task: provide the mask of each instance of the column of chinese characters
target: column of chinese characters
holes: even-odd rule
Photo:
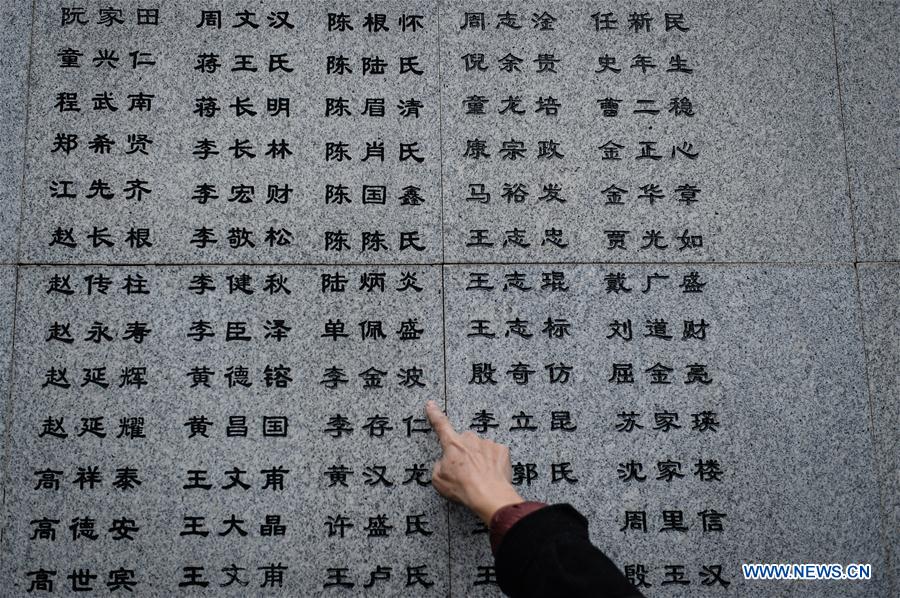
[[[437,258],[440,253],[439,209],[440,203],[439,169],[437,65],[435,37],[437,33],[436,14],[427,14],[422,5],[397,5],[387,12],[330,11],[316,18],[325,38],[315,51],[316,69],[323,74],[324,88],[311,91],[310,108],[317,117],[315,127],[321,131],[317,140],[316,164],[322,164],[315,189],[315,204],[323,206],[324,222],[317,228],[315,243],[331,261],[418,261]]]

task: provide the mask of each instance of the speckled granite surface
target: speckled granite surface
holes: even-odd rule
[[[856,314],[846,308],[856,299],[852,266],[830,267],[731,266],[696,268],[707,285],[702,294],[685,294],[678,286],[693,268],[620,266],[564,268],[572,282],[568,292],[502,292],[503,267],[456,267],[447,270],[448,396],[452,420],[465,429],[482,409],[495,414],[500,427],[489,430],[489,436],[511,444],[515,460],[536,464],[538,477],[521,488],[529,498],[571,502],[590,515],[593,539],[621,565],[645,565],[650,595],[696,595],[702,587],[699,573],[704,566],[719,564],[737,595],[806,595],[809,586],[743,581],[739,563],[791,561],[801,554],[811,562],[856,561],[877,563],[878,582],[839,586],[841,595],[887,595],[879,536],[877,483],[868,417],[863,352]],[[452,510],[455,533],[451,550],[456,595],[480,595],[472,586],[477,566],[491,563],[488,550],[471,551],[470,518]],[[498,385],[472,386],[472,363],[492,362],[498,371]],[[718,459],[724,471],[720,481],[704,481],[692,474],[698,460]],[[552,410],[569,410],[580,428],[570,433],[548,430]],[[662,510],[683,509],[686,532],[660,532]],[[494,291],[464,291],[475,268],[501,281]],[[726,513],[722,533],[704,532],[697,513],[708,509]],[[549,383],[544,364],[563,361],[573,369],[569,383]],[[714,432],[693,430],[691,413],[713,411],[721,426]],[[706,340],[682,340],[684,319],[709,322]],[[553,339],[540,332],[547,318],[570,321],[572,334]],[[688,586],[663,587],[665,564],[683,565]],[[551,463],[572,462],[578,483],[552,482]],[[622,530],[626,510],[647,512],[648,531]],[[685,365],[707,364],[710,384],[685,384]],[[471,319],[492,321],[497,338],[466,337]],[[537,371],[529,383],[521,386],[505,372],[521,360]],[[685,477],[659,481],[658,461],[681,461]],[[633,293],[606,293],[606,275],[625,273]],[[507,334],[505,322],[518,318],[532,323],[532,339]],[[532,414],[541,432],[509,431],[521,411]],[[610,382],[614,363],[633,364],[634,383]],[[634,460],[642,465],[642,480],[622,481],[619,467]],[[669,321],[670,340],[649,336],[645,321]],[[659,363],[672,368],[668,384],[656,384],[645,370]],[[612,321],[632,321],[632,341],[612,335]],[[682,428],[658,429],[657,413],[675,413]],[[648,274],[671,274],[642,294]],[[549,268],[517,268],[533,281]],[[627,422],[620,414],[636,414],[633,420],[644,428],[618,429]],[[833,595],[838,586],[823,584],[821,595]]]
[[[22,178],[27,98],[27,70],[29,54],[31,11],[32,2],[28,0],[9,0],[0,4],[0,45],[4,49],[0,55],[0,139],[4,140],[0,148],[0,264],[15,264],[18,245],[18,226],[20,215],[20,199],[22,188]]]
[[[258,18],[264,29],[232,28],[234,13],[258,3],[223,2],[224,28],[194,28],[201,10],[192,2],[166,2],[166,15],[158,26],[137,26],[130,17],[123,26],[68,28],[64,34],[65,44],[101,43],[104,47],[125,48],[140,40],[157,64],[138,67],[59,69],[57,55],[61,41],[57,2],[38,3],[31,84],[35,125],[31,128],[26,210],[23,227],[33,232],[23,243],[24,262],[182,263],[287,262],[293,263],[346,262],[436,262],[440,260],[440,166],[436,2],[392,2],[389,31],[368,35],[361,27],[338,37],[327,32],[325,4],[309,3],[289,6],[293,28],[267,28],[262,10]],[[100,89],[108,90],[119,110],[60,114],[55,107],[55,94],[60,88],[89,98]],[[46,192],[52,181],[98,178],[108,181],[112,196],[106,199],[76,185],[69,190],[79,196],[62,207]],[[81,136],[83,145],[69,154],[50,153],[54,133],[62,127]],[[362,57],[382,56],[391,61],[385,75],[363,77],[359,61]],[[403,32],[393,24],[395,13],[428,15],[423,28]],[[350,57],[352,72],[340,77],[324,73],[327,55]],[[384,233],[388,249],[363,252],[361,232],[377,230]],[[100,130],[116,143],[108,153],[93,156],[85,145]],[[345,97],[347,116],[324,118],[324,97]],[[150,228],[150,245],[137,248],[124,241],[130,227]],[[340,252],[325,249],[324,231],[345,232],[349,248]],[[190,242],[196,228],[212,228],[219,241],[200,250]],[[95,226],[107,228],[115,245],[96,248],[85,238]],[[71,228],[78,246],[48,245],[56,227]],[[250,229],[252,243],[233,247],[225,237],[234,226]],[[144,153],[128,153],[127,135],[147,134],[152,141]],[[219,52],[215,73],[194,70],[199,54]],[[364,116],[366,97],[385,97],[384,117]],[[154,95],[149,110],[129,110],[128,93]],[[219,107],[212,117],[194,112],[199,97],[217,98]],[[325,161],[325,144],[345,143],[348,159]],[[398,72],[398,56],[418,56],[419,74]],[[363,186],[385,187],[384,204],[366,203]],[[325,200],[322,183],[346,186],[346,199]],[[251,72],[231,72],[237,54],[254,56]],[[267,99],[288,98],[290,107],[275,116],[267,110]],[[402,117],[398,104],[413,98],[422,104],[418,114]],[[363,1],[331,4],[352,15],[365,14]],[[418,231],[417,248],[401,248],[399,233]],[[367,143],[383,144],[384,159],[365,159]],[[268,56],[286,54],[285,70],[268,71]],[[215,152],[203,160],[196,154],[199,145],[215,142]],[[400,161],[401,144],[415,143],[415,157]],[[272,141],[288,143],[287,153],[266,155]],[[216,185],[213,199],[195,192],[196,185]],[[228,148],[245,143],[253,148],[236,159]],[[136,179],[149,193],[137,195],[124,190]],[[401,203],[406,187],[416,187],[418,200]],[[270,227],[280,233],[278,244],[266,243],[264,236]],[[249,110],[238,117],[234,98],[245,100]],[[291,190],[274,198],[268,195],[269,185]]]
[[[427,566],[425,579],[434,595],[447,593],[446,506],[430,487],[411,480],[407,469],[433,461],[439,448],[430,433],[407,433],[406,417],[422,419],[421,407],[428,397],[443,401],[440,269],[386,269],[385,292],[355,290],[363,268],[340,268],[353,282],[345,295],[321,295],[320,276],[332,269],[233,267],[179,268],[23,267],[16,386],[12,415],[5,544],[4,568],[4,578],[16,592],[28,589],[24,572],[32,566],[66,571],[76,557],[104,576],[119,566],[137,570],[138,593],[164,596],[177,592],[183,566],[205,566],[205,577],[226,595],[247,595],[241,584],[218,588],[227,578],[220,570],[231,563],[248,568],[243,577],[262,583],[258,567],[280,562],[288,566],[283,591],[288,595],[314,595],[321,591],[328,567],[348,567],[358,587],[367,581],[366,573],[380,565],[394,567],[393,581],[380,587],[386,595],[405,595],[406,567]],[[55,541],[31,540],[35,520],[46,515],[67,522],[76,517],[96,517],[99,537],[83,555],[64,526]],[[35,490],[36,472],[47,468],[62,472],[59,491]],[[115,518],[135,520],[135,541],[119,540],[106,531]],[[105,274],[115,282],[108,295],[88,294],[84,276]],[[103,480],[94,490],[74,484],[79,467],[97,467]],[[228,293],[228,275],[252,275],[254,294]],[[133,467],[143,484],[130,489],[114,486],[116,469]],[[184,517],[204,517],[208,537],[182,536]],[[361,339],[359,321],[382,320],[387,338]],[[120,436],[122,418],[143,417],[144,438]],[[260,536],[267,515],[280,515],[287,531],[280,537]],[[266,489],[262,469],[286,468],[283,490]],[[127,295],[118,288],[128,276],[145,278],[148,295]],[[191,469],[206,469],[212,489],[184,489]],[[284,436],[263,435],[263,417],[288,417]],[[71,326],[74,343],[46,341],[53,322]],[[144,366],[146,385],[120,385],[121,370]],[[208,274],[217,288],[200,297],[188,289],[195,275]],[[320,338],[329,319],[347,321],[349,337]],[[262,289],[265,275],[281,275],[289,292],[272,295]],[[71,277],[73,295],[45,292],[56,275]],[[368,536],[368,518],[386,515],[388,537]],[[143,321],[150,331],[140,344],[127,336],[128,322]],[[85,371],[105,367],[108,387],[83,383]],[[103,416],[105,437],[82,432],[84,419]],[[246,322],[246,341],[227,340],[227,322]],[[217,536],[233,513],[248,535]],[[328,517],[347,518],[346,537],[328,535]],[[329,484],[328,468],[348,466],[347,486]],[[192,322],[209,321],[214,337],[188,337]],[[397,291],[404,272],[414,272],[422,290]],[[112,340],[84,341],[94,322],[102,323]],[[229,436],[230,417],[246,417],[247,436]],[[425,533],[406,535],[406,516],[421,515]],[[405,321],[415,322],[421,338],[401,340],[397,332]],[[222,488],[231,482],[226,472],[236,467],[246,472],[241,479],[251,487]],[[340,366],[347,381],[328,389],[326,369]],[[247,368],[249,386],[229,385],[231,369]],[[50,369],[67,372],[68,388],[46,382]],[[353,432],[335,437],[333,416],[341,416]],[[380,386],[365,385],[363,371],[382,370]],[[283,319],[286,337],[268,336],[266,326]],[[49,417],[61,424],[54,434],[40,435]],[[209,368],[209,379],[196,385],[195,368]],[[201,417],[210,423],[201,433],[188,422]],[[266,381],[267,370],[278,368],[282,383]],[[420,369],[417,377],[400,379],[401,372]],[[384,428],[368,421],[388,417]],[[383,483],[374,473],[386,466]]]
[[[897,556],[900,543],[900,414],[900,342],[900,266],[895,264],[859,264],[858,271],[868,367],[868,380],[871,399],[871,415],[875,432],[878,473],[882,482],[882,503],[885,516],[885,542],[888,549],[888,564],[895,590],[900,586],[900,561]]]
[[[2,4],[0,211],[0,380],[4,506],[0,552],[0,595],[36,595],[40,569],[52,570],[55,595],[90,586],[103,593],[133,578],[135,595],[275,595],[496,596],[487,541],[470,516],[423,485],[439,448],[421,420],[424,399],[443,400],[454,423],[511,444],[517,482],[528,499],[572,502],[589,517],[592,539],[636,580],[644,576],[646,596],[892,596],[897,594],[898,448],[896,173],[896,3],[855,1],[629,3],[564,2],[455,5],[443,1],[317,2],[222,1],[222,27],[197,25],[206,7],[182,0],[160,3],[35,0],[33,37],[30,1]],[[871,562],[875,578],[867,582],[746,582],[740,577],[741,562]],[[325,117],[325,97],[346,98],[349,114]],[[212,73],[195,69],[202,53],[218,53],[224,65]],[[329,33],[328,14],[347,13],[355,29]],[[198,227],[214,228],[218,241],[201,248],[190,240]],[[218,97],[220,110],[207,118],[196,113],[200,97]],[[363,59],[387,59],[385,75],[363,75]],[[160,24],[139,24],[141,9],[163,7]],[[267,101],[290,97],[290,115],[272,115]],[[251,53],[257,72],[231,72],[239,56]],[[350,159],[327,159],[326,143],[344,143]],[[383,11],[387,30],[367,31],[365,17]],[[149,112],[128,106],[136,92],[153,95]],[[205,471],[210,490],[190,488],[190,470]],[[293,70],[266,72],[270,57],[283,54]],[[343,55],[354,72],[338,76],[325,71]],[[100,25],[105,10],[123,8],[122,24]],[[81,112],[58,111],[67,93],[79,96]],[[385,97],[385,116],[371,116],[365,100]],[[268,144],[284,139],[292,153],[270,157]],[[246,138],[256,157],[228,156]],[[83,7],[86,26],[59,26]],[[198,148],[210,140],[220,152],[200,161]],[[400,73],[403,57],[417,56],[416,73]],[[128,239],[130,229],[149,228],[148,243]],[[119,110],[92,109],[107,92]],[[233,25],[253,11],[260,28]],[[97,151],[99,134],[115,141],[109,152]],[[195,188],[207,183],[218,187],[205,201]],[[646,73],[633,65],[642,55],[654,59]],[[328,240],[326,233],[346,233],[346,247]],[[294,27],[273,28],[285,9]],[[243,97],[256,115],[234,113]],[[68,153],[59,147],[70,134],[79,141]],[[486,11],[484,30],[467,11]],[[600,29],[608,10],[619,28]],[[664,16],[684,14],[683,31]],[[89,237],[95,225],[113,245]],[[421,27],[397,19],[423,14]],[[692,72],[668,71],[681,58]],[[135,321],[151,331],[138,343]],[[283,490],[270,486],[283,467]],[[326,197],[326,184],[347,189]],[[31,117],[25,133],[25,89]],[[143,483],[130,487],[129,467]],[[609,56],[620,73],[602,69]]]
[[[454,261],[598,260],[603,261],[829,261],[850,259],[852,251],[845,186],[840,117],[833,56],[831,19],[825,2],[681,2],[676,9],[689,17],[688,31],[664,30],[662,16],[670,3],[605,3],[601,10],[591,2],[558,3],[559,31],[494,29],[495,17],[486,31],[459,28],[461,8],[442,20],[445,221],[446,253]],[[468,247],[470,228],[526,229],[531,247],[497,244],[493,247]],[[527,141],[526,171],[515,161],[500,159],[500,144],[511,139]],[[540,73],[527,62],[540,53],[554,52],[562,56],[555,74]],[[527,57],[521,74],[500,72],[495,62],[509,52]],[[486,139],[492,157],[475,160],[465,157],[467,139]],[[559,141],[563,159],[538,160],[537,140]],[[474,75],[464,69],[466,53],[485,53],[490,68]],[[627,15],[634,12],[656,18],[647,33],[628,30]],[[542,244],[540,234],[550,227],[562,229],[569,244],[566,248]],[[591,15],[609,12],[619,19],[616,31],[596,31]],[[465,100],[475,94],[492,98],[483,115],[468,115]],[[504,185],[528,185],[529,197],[520,203],[503,197]],[[685,183],[700,188],[696,203],[679,203],[675,188]],[[702,247],[685,249],[675,239],[686,231],[706,236]],[[645,230],[662,232],[667,249],[642,248]],[[537,100],[551,96],[562,104],[556,117],[535,109]],[[667,72],[669,56],[680,51],[692,73]],[[605,230],[630,230],[623,248],[610,249]],[[693,117],[669,111],[672,98],[691,99]],[[485,185],[492,202],[467,201],[472,183]],[[501,101],[510,95],[521,96],[524,115],[513,115]],[[645,73],[630,66],[637,55],[653,56],[655,66]],[[612,142],[622,146],[619,160],[604,160],[600,147]],[[559,194],[567,203],[544,199],[543,185],[563,184]],[[600,56],[612,56],[621,72],[598,72]],[[637,160],[643,141],[654,142],[653,152],[661,158]],[[617,116],[605,116],[603,99],[621,99]],[[687,142],[699,155],[693,160],[671,149]],[[604,190],[623,189],[621,204],[610,204]],[[641,187],[655,184],[665,197],[651,200]],[[531,15],[525,3],[510,3],[510,12]],[[660,110],[658,115],[631,113],[639,109]]]
[[[0,266],[0,399],[2,406],[0,410],[0,464],[5,464],[6,439],[5,435],[7,416],[6,410],[8,405],[11,388],[10,382],[12,371],[13,320],[16,286],[16,269],[12,266]],[[5,488],[5,478],[0,481],[0,488]]]
[[[898,92],[896,61],[890,59],[900,53],[900,43],[896,34],[900,25],[900,10],[896,2],[851,0],[846,2],[834,2],[836,39],[846,135],[850,191],[855,211],[856,233],[859,259],[865,261],[900,260],[900,245],[895,234],[900,226],[900,195],[898,191],[898,168],[900,164],[900,119],[897,112]]]

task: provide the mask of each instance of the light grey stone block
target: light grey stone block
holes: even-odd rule
[[[377,566],[392,567],[392,577],[369,590],[389,595],[446,595],[447,582],[447,513],[444,501],[427,485],[418,484],[405,469],[425,464],[425,483],[439,448],[431,432],[407,434],[406,417],[422,419],[425,399],[443,400],[440,269],[436,268],[129,267],[22,267],[18,334],[3,564],[6,595],[24,595],[31,583],[27,571],[56,570],[55,587],[68,589],[71,569],[85,568],[100,576],[92,585],[104,589],[110,569],[135,568],[139,594],[166,596],[188,593],[192,588],[179,588],[183,566],[202,566],[215,595],[325,595],[328,567],[347,567],[355,596]],[[95,517],[99,539],[73,541],[68,526],[75,517]],[[140,528],[133,541],[114,541],[107,531],[114,518],[132,518]],[[78,467],[97,466],[104,480],[98,488],[81,490],[73,483]],[[287,565],[283,587],[260,588],[264,574],[256,568],[272,563]],[[113,487],[116,467],[135,467],[144,484],[128,491]],[[58,491],[36,491],[36,471],[48,468],[63,472]],[[117,438],[122,417],[144,417],[145,438]],[[31,539],[37,518],[58,519],[56,541]],[[181,536],[185,516],[205,516],[209,537]],[[349,278],[345,293],[323,293],[321,274],[338,272]],[[119,386],[121,370],[146,366],[146,387]],[[359,291],[360,275],[367,271],[385,273],[385,291]],[[82,386],[84,368],[106,367],[110,387]],[[265,416],[288,416],[286,437],[263,436]],[[86,276],[103,274],[113,279],[107,295],[87,295]],[[281,515],[288,534],[281,537],[261,537],[260,528],[272,514]],[[286,467],[283,492],[264,488],[265,468]],[[126,276],[144,276],[149,295],[128,295],[120,289]],[[189,469],[207,470],[212,490],[186,489]],[[265,384],[266,369],[287,366],[291,380],[284,388]],[[353,524],[344,537],[328,537],[327,518],[343,515]],[[217,290],[200,296],[187,289],[194,275],[208,274]],[[360,322],[383,320],[386,338],[362,340]],[[141,344],[125,338],[127,322],[142,321],[152,330]],[[228,276],[251,275],[253,294],[229,293]],[[248,568],[239,574],[251,585],[218,587],[229,578],[220,570],[233,564]],[[246,322],[251,341],[226,341],[227,322]],[[340,465],[353,469],[346,486],[329,486],[328,468]],[[84,418],[103,416],[107,435],[79,434]],[[246,367],[251,387],[227,386],[226,369]],[[369,518],[384,515],[390,527],[388,537],[368,537]],[[216,336],[197,341],[188,336],[193,321],[209,321]],[[283,276],[291,293],[270,294],[262,288],[268,275]],[[70,326],[73,343],[48,342],[54,322]],[[247,437],[228,437],[229,416],[246,416]],[[41,434],[46,418],[62,418],[67,438]],[[45,385],[50,368],[66,369],[69,389]],[[99,343],[84,340],[95,321],[107,327],[112,340]],[[428,588],[408,584],[408,567],[426,566]],[[349,337],[323,337],[327,321],[345,320]],[[348,381],[328,390],[325,369],[341,366]],[[233,513],[249,535],[218,536]],[[351,434],[334,438],[332,417],[340,413],[354,429]],[[252,487],[223,489],[234,466],[248,472],[240,478]],[[56,276],[68,278],[74,294],[46,293]],[[383,370],[383,387],[365,388],[362,371]],[[191,438],[190,418],[203,416],[213,423],[205,433]],[[427,535],[407,533],[406,517],[421,514]],[[415,272],[421,291],[399,290],[404,272]],[[285,339],[265,338],[267,324],[274,334],[279,318],[290,328]],[[194,367],[213,370],[208,387],[194,384]],[[403,340],[398,332],[411,320],[420,338]],[[388,418],[389,430],[365,425],[374,415]],[[414,368],[422,370],[419,378],[400,376]],[[381,466],[390,486],[377,481]]]
[[[161,4],[158,26],[136,25],[135,8],[126,8],[121,25],[97,25],[97,11],[109,3],[86,1],[88,25],[60,27],[62,2],[38,3],[31,94],[34,125],[30,131],[23,260],[30,262],[148,263],[373,263],[435,263],[440,259],[440,164],[436,2],[395,2],[385,8],[387,31],[367,32],[363,21],[372,8],[362,1],[264,6],[233,1],[215,4],[222,10],[222,28],[200,26],[202,5],[186,1]],[[78,134],[79,147],[70,152],[51,152],[57,133]],[[82,112],[60,112],[56,105],[59,92],[77,93]],[[328,12],[349,14],[353,31],[328,31]],[[120,59],[116,69],[93,65],[98,50],[115,49]],[[69,48],[82,52],[81,68],[61,68],[58,53]],[[326,98],[345,98],[350,115],[326,117]],[[152,141],[144,153],[128,154],[130,134],[147,134]],[[94,111],[92,97],[107,91],[119,111]],[[129,110],[131,94],[153,94],[150,111]],[[271,28],[267,17],[276,10],[288,10],[292,27]],[[107,154],[95,154],[89,144],[99,133],[116,142]],[[200,98],[216,98],[219,110],[209,118],[195,112]],[[129,229],[148,228],[151,246],[131,246]],[[328,144],[345,144],[350,159],[325,161]],[[325,233],[345,233],[347,248],[337,251],[326,247]],[[211,229],[216,242],[203,248],[191,243],[197,229]],[[108,182],[113,198],[90,197],[92,180]],[[254,8],[259,29],[234,26],[248,7]],[[364,115],[367,98],[384,100],[384,117]],[[363,60],[386,60],[385,74],[363,74]],[[267,99],[288,98],[291,112],[271,115]],[[382,233],[386,248],[363,247],[363,233]],[[335,63],[345,58],[353,73],[326,74],[330,55]],[[203,55],[214,54],[221,65],[213,72],[197,71]],[[92,244],[93,227],[104,228],[114,246]],[[134,68],[129,51],[151,52],[139,59],[157,63]],[[326,185],[346,187],[346,200],[336,193],[326,204]],[[73,234],[66,244],[51,245],[56,229]],[[420,15],[415,31],[407,20],[405,32],[397,20],[403,15]],[[207,140],[216,142],[215,154],[201,160],[199,153]],[[383,144],[384,158],[366,157],[369,144]],[[250,54],[256,72],[232,71]],[[237,97],[257,114],[236,116]],[[255,157],[232,157],[247,140]],[[422,104],[417,113],[399,107],[411,99]],[[401,73],[401,59],[409,59],[415,72]],[[233,229],[247,229],[252,246],[244,241]],[[289,72],[278,69],[281,54],[286,59]],[[403,152],[400,144],[411,144],[415,157]],[[277,153],[283,139],[291,155]],[[60,199],[61,188],[77,197]],[[206,184],[216,188],[208,193],[197,190]],[[291,188],[286,201],[278,190]],[[400,233],[417,233],[404,241]],[[150,192],[126,191],[140,186]]]
[[[10,0],[0,5],[0,39],[3,49],[0,59],[0,138],[4,139],[0,153],[0,232],[0,263],[15,263],[18,244],[18,230],[21,200],[27,97],[27,74],[32,12],[32,2],[28,0]]]
[[[871,409],[878,459],[878,470],[885,519],[883,528],[888,555],[888,570],[892,577],[892,594],[896,594],[900,586],[900,568],[897,551],[900,544],[900,417],[897,412],[900,408],[900,347],[898,341],[900,334],[900,264],[859,264],[858,271],[867,359]]]
[[[850,192],[855,210],[856,236],[859,260],[900,260],[900,244],[895,236],[900,225],[900,196],[898,192],[898,123],[897,106],[900,71],[893,57],[900,53],[896,32],[900,26],[900,12],[895,2],[850,0],[834,3],[835,27],[847,149]]]
[[[572,503],[589,517],[592,540],[620,566],[641,565],[647,568],[648,596],[715,594],[720,587],[703,587],[703,567],[720,564],[730,592],[744,596],[887,595],[881,546],[879,504],[864,377],[863,349],[857,317],[853,266],[689,266],[685,265],[511,266],[460,265],[446,268],[448,401],[450,417],[460,429],[475,429],[482,409],[496,418],[486,436],[511,445],[513,463],[535,463],[537,478],[520,486],[525,499]],[[871,563],[875,579],[867,582],[744,582],[741,563]],[[473,520],[459,510],[451,510],[451,557],[454,595],[500,595],[474,586],[478,567],[493,564],[485,539],[473,550]],[[663,510],[682,510],[687,532],[663,531]],[[569,411],[578,428],[570,433],[551,429],[552,411]],[[564,272],[569,291],[540,290],[543,273]],[[718,460],[722,481],[703,481],[696,472],[700,461]],[[552,482],[552,463],[571,463],[577,483]],[[716,432],[695,430],[692,413],[712,412],[719,425]],[[488,363],[496,370],[496,384],[474,384],[474,365]],[[627,511],[646,512],[647,531],[623,530]],[[723,532],[703,531],[702,511],[724,513]],[[707,323],[706,340],[684,339],[684,320]],[[680,461],[682,478],[660,481],[659,461]],[[549,383],[547,364],[571,366],[569,383]],[[711,382],[686,384],[690,364],[705,364]],[[665,585],[667,565],[682,565],[687,586]],[[634,383],[615,383],[612,364],[632,364]],[[632,322],[632,341],[609,337],[615,320]],[[707,284],[701,293],[685,293],[680,286],[693,271]],[[521,272],[530,291],[504,290],[506,274]],[[607,276],[623,273],[631,292],[607,292]],[[521,362],[534,370],[527,384],[517,384],[508,371]],[[532,415],[536,431],[510,430],[520,412]],[[567,320],[570,334],[554,339],[546,332],[548,318],[556,326]],[[643,481],[622,481],[632,460],[642,464]],[[652,370],[657,364],[670,368],[668,384],[653,384]],[[473,290],[472,272],[486,273],[493,290]],[[507,333],[515,320],[526,320],[530,339]],[[670,340],[644,335],[665,319]],[[663,431],[666,413],[676,413],[679,428]],[[480,319],[495,337],[470,336],[480,325]],[[619,431],[632,418],[644,428]],[[669,275],[669,279],[654,279],[644,294],[648,275]]]
[[[502,10],[518,14],[520,29],[500,26],[499,9],[442,4],[442,115],[445,249],[448,261],[552,262],[557,261],[832,261],[852,258],[850,215],[846,187],[831,17],[826,2],[808,0],[800,3],[687,2],[609,3],[572,2],[548,5],[555,30],[543,30],[533,20],[543,9],[521,3],[505,4]],[[558,141],[562,159],[538,159],[540,141]],[[668,112],[672,98],[690,98],[695,117]],[[470,25],[463,29],[465,11],[485,10],[485,30]],[[525,142],[525,157],[502,159],[504,142]],[[665,30],[665,13],[683,13],[687,31]],[[485,141],[490,158],[466,158],[468,141]],[[651,17],[650,32],[628,30],[632,12]],[[597,31],[592,16],[612,13],[619,29]],[[535,103],[550,96],[561,104],[557,116],[545,116]],[[610,249],[606,231],[628,231],[624,249]],[[523,115],[501,114],[508,96],[520,96]],[[487,229],[492,247],[471,246],[473,229]],[[558,57],[557,73],[539,72],[541,54]],[[678,202],[682,184],[699,187],[695,203]],[[666,72],[674,55],[686,60],[693,73]],[[608,141],[622,146],[619,161],[600,159]],[[542,242],[547,229],[563,230],[564,247]],[[467,55],[483,54],[486,71],[466,70]],[[662,158],[637,160],[643,141],[656,142],[653,153]],[[621,99],[618,116],[604,116],[603,99]],[[702,236],[702,246],[680,250],[684,233]],[[484,114],[466,114],[472,96],[485,98]],[[619,74],[601,71],[600,58],[614,56]],[[656,68],[631,68],[638,55],[651,56]],[[622,205],[607,205],[613,187],[624,190]],[[529,248],[503,241],[518,229]],[[502,61],[517,59],[520,72],[502,72]],[[682,142],[699,155],[691,161],[680,152]],[[660,233],[665,250],[652,248],[653,232]],[[561,203],[543,187],[559,184]],[[633,109],[660,109],[659,115],[633,114]],[[528,196],[517,204],[519,185],[527,186]],[[664,198],[654,198],[647,185],[657,185]],[[638,100],[656,100],[654,105],[638,104]]]

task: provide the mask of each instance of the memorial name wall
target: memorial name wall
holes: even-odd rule
[[[443,406],[456,427],[511,446],[514,485],[526,499],[571,503],[589,519],[591,538],[646,596],[890,596],[897,590],[898,497],[898,210],[896,184],[896,4],[852,2],[379,2],[15,0],[3,6],[4,165],[0,191],[0,390],[4,396],[2,595],[500,596],[485,525],[431,488],[431,467],[441,450],[422,409],[429,398]],[[746,581],[742,563],[871,563],[874,578],[864,582]]]

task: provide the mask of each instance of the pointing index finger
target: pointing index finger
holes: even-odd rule
[[[442,412],[434,401],[427,401],[425,411],[432,427],[436,433],[443,448],[446,448],[448,442],[456,437],[456,432],[448,417]]]

